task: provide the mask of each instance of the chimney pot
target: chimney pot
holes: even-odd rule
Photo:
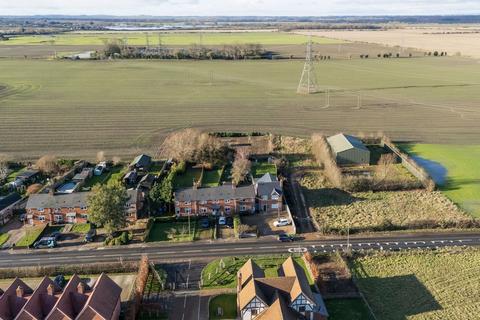
[[[80,294],[84,294],[85,292],[85,286],[83,282],[80,282],[77,286],[77,292]]]
[[[16,290],[16,293],[17,297],[21,298],[22,297],[24,296],[24,288],[20,286],[18,286]]]
[[[47,291],[48,295],[53,296],[54,294],[54,290],[55,292],[54,286],[51,284],[49,284],[47,288]]]

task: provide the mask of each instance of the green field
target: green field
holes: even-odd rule
[[[203,33],[174,33],[148,32],[149,44],[153,46],[158,45],[160,34],[161,45],[189,45],[193,44],[214,45],[251,44],[261,44],[266,45],[289,44],[302,45],[308,41],[308,37],[306,36],[282,32],[239,32],[229,33],[225,32]],[[126,39],[129,45],[145,46],[147,43],[147,33],[143,32],[90,32],[78,33],[77,32],[53,35],[19,36],[6,41],[0,42],[0,44],[13,45],[50,45],[53,40],[55,45],[102,45],[107,41],[118,39],[122,41]],[[322,44],[333,44],[346,43],[345,41],[320,37],[313,37],[313,41]]]
[[[480,251],[473,249],[464,251],[451,249],[451,251],[433,251],[384,254],[356,259],[353,264],[353,271],[358,279],[358,284],[360,289],[366,297],[376,316],[379,320],[454,319],[470,320],[477,319],[480,311]]]
[[[445,194],[448,197],[462,208],[476,217],[480,217],[480,160],[480,145],[441,145],[419,144],[413,145],[403,145],[402,148],[410,154],[438,163],[446,169],[446,174],[444,184],[438,186]]]
[[[114,155],[124,158],[153,150],[152,144],[160,140],[171,130],[193,126],[208,130],[270,131],[277,133],[306,136],[315,131],[330,133],[344,131],[352,133],[384,131],[394,139],[450,143],[480,143],[480,113],[477,103],[480,99],[479,80],[480,64],[473,60],[452,57],[378,60],[335,60],[317,63],[316,68],[319,85],[331,88],[331,106],[325,109],[325,93],[307,96],[295,94],[303,64],[299,61],[149,61],[141,60],[91,61],[0,60],[0,149],[4,152],[24,159],[37,157],[48,152],[61,156],[94,158],[98,150],[104,150],[108,158]],[[362,107],[357,109],[357,94],[360,90],[362,97]]]
[[[330,299],[325,301],[326,307],[329,314],[329,320],[374,320],[364,302],[360,299]]]

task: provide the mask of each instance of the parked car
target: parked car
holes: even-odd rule
[[[225,226],[226,224],[226,217],[222,216],[220,217],[219,217],[218,221],[218,225],[221,226]]]
[[[283,233],[278,235],[278,240],[282,242],[293,242],[294,240],[293,236]]]
[[[208,219],[209,218],[205,218],[205,219],[200,220],[200,226],[203,228],[208,228],[210,227],[210,223]]]
[[[36,249],[47,248],[52,248],[56,247],[57,244],[55,238],[53,237],[46,237],[42,238],[38,241],[34,243],[33,247]]]
[[[227,217],[226,219],[226,223],[227,227],[232,228],[233,228],[234,224],[234,222],[232,221],[234,221],[232,217]]]
[[[50,236],[51,237],[55,239],[55,241],[57,241],[61,238],[62,234],[60,231],[55,231],[51,233]]]
[[[97,233],[95,228],[91,228],[87,233],[85,236],[84,241],[85,242],[93,242]]]
[[[291,223],[288,219],[284,218],[279,218],[281,219],[278,219],[273,222],[273,226],[276,227],[286,226],[291,224]]]

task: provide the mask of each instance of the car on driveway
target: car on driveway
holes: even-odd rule
[[[96,230],[95,228],[91,228],[87,233],[85,236],[84,241],[85,242],[93,242],[97,234]]]
[[[34,243],[33,247],[36,249],[49,248],[53,248],[57,246],[56,239],[53,237],[43,237],[38,241]]]
[[[221,226],[225,226],[226,224],[226,217],[222,216],[220,217],[219,217],[218,221],[218,225]]]
[[[291,223],[288,219],[284,218],[279,218],[281,219],[278,219],[273,222],[273,226],[276,227],[286,226],[291,224]]]
[[[278,240],[282,242],[292,242],[294,241],[294,237],[290,235],[283,233],[278,235]]]
[[[209,218],[205,218],[201,220],[200,219],[200,224],[201,228],[205,228],[205,229],[210,227],[210,223],[208,219]]]
[[[234,221],[232,217],[227,217],[226,220],[226,226],[229,228],[233,228],[234,224],[234,222],[232,221]]]

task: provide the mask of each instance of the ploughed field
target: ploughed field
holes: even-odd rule
[[[447,249],[439,251],[405,252],[397,253],[380,253],[355,259],[351,265],[353,273],[358,279],[357,284],[372,308],[377,319],[388,320],[413,319],[455,319],[470,320],[477,319],[480,312],[480,266],[478,262],[480,258],[480,252],[476,249]]]
[[[296,89],[303,65],[302,61],[147,61],[143,60],[93,61],[0,60],[0,150],[19,158],[33,158],[49,152],[62,156],[93,158],[98,150],[103,150],[109,155],[130,156],[142,151],[151,151],[151,147],[170,131],[185,127],[197,127],[209,130],[269,131],[282,134],[306,136],[314,132],[334,133],[340,131],[353,133],[382,131],[397,139],[436,143],[480,143],[480,89],[480,64],[474,60],[449,57],[439,58],[344,60],[332,60],[315,63],[318,81],[322,89],[330,88],[330,107],[326,106],[326,92],[305,96],[296,94]]]

